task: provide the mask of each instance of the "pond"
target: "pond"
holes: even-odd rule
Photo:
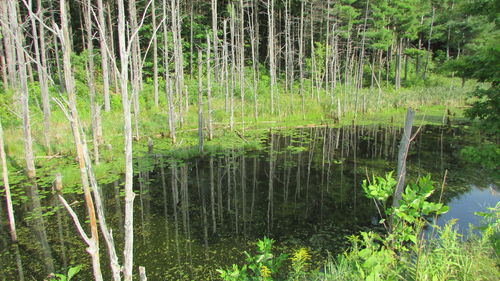
[[[253,149],[231,149],[192,159],[179,160],[159,154],[148,154],[136,159],[135,202],[135,264],[145,266],[150,280],[212,280],[219,276],[215,270],[244,260],[243,251],[252,249],[255,241],[265,236],[276,239],[278,251],[289,252],[305,245],[320,261],[328,253],[338,253],[346,249],[348,242],[346,236],[364,230],[379,229],[377,212],[372,202],[365,198],[360,183],[368,176],[381,175],[395,169],[398,145],[402,132],[400,128],[384,126],[353,126],[339,128],[317,127],[269,131],[261,137],[261,147]],[[439,224],[456,217],[461,229],[466,229],[468,224],[480,222],[472,213],[494,205],[498,201],[496,181],[494,177],[464,163],[458,157],[460,148],[478,140],[463,128],[423,126],[411,146],[408,161],[408,180],[412,181],[429,173],[436,184],[435,201],[440,196],[439,192],[446,169],[448,174],[441,200],[450,205],[451,211],[439,219]],[[82,241],[67,213],[60,208],[47,216],[46,225],[50,248],[58,272],[66,272],[66,266],[80,264],[85,265],[77,280],[91,280],[90,260]],[[39,247],[26,222],[19,222],[20,241],[18,250],[8,243],[8,229],[3,212],[0,218],[0,276],[6,280],[18,279],[18,267],[21,263],[25,279],[42,280],[45,276]],[[123,247],[123,192],[120,181],[110,185],[103,185],[106,213],[119,249]],[[82,221],[85,214],[82,195],[66,195],[69,202],[80,201],[73,204]],[[105,281],[110,279],[105,247],[101,241],[102,267],[106,274]],[[16,214],[26,213],[25,206],[16,206]],[[58,204],[51,198],[44,198],[44,204]]]

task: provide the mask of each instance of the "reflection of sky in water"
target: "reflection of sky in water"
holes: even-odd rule
[[[447,213],[440,216],[438,220],[438,225],[443,226],[448,221],[452,219],[458,219],[456,225],[460,234],[467,234],[470,224],[477,226],[481,225],[483,218],[474,214],[476,212],[485,212],[489,210],[486,208],[494,207],[499,200],[500,194],[497,186],[490,184],[488,188],[480,189],[473,184],[470,191],[454,198],[448,203],[449,209]],[[476,229],[474,233],[479,233]]]

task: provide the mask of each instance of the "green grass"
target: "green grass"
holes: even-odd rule
[[[391,252],[385,260],[380,258],[380,249],[367,256],[363,251],[369,247],[375,247],[357,239],[353,239],[353,246],[340,256],[329,258],[324,267],[324,274],[320,274],[320,280],[411,280],[417,281],[452,280],[496,280],[500,279],[499,261],[490,242],[491,233],[481,237],[471,236],[466,242],[457,232],[451,223],[438,230],[438,236],[426,241],[423,240],[409,252],[401,253],[395,256]],[[375,255],[379,259],[375,261],[370,260]]]

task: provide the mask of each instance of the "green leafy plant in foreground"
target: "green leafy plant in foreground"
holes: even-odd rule
[[[442,204],[428,201],[434,189],[429,175],[406,187],[399,207],[385,209],[385,216],[393,216],[393,225],[384,236],[374,232],[363,232],[358,236],[350,236],[351,248],[335,259],[330,258],[325,267],[325,273],[322,280],[449,280],[498,280],[500,273],[498,269],[498,256],[494,256],[491,245],[488,241],[492,241],[493,233],[498,233],[498,212],[494,215],[488,212],[487,216],[495,216],[495,223],[489,225],[482,238],[474,237],[464,242],[454,227],[454,221],[449,222],[445,227],[431,226],[437,229],[437,236],[424,238],[421,234],[428,215],[436,215],[447,211],[447,207]],[[363,181],[363,188],[367,197],[374,199],[377,204],[385,207],[395,185],[395,181],[390,173],[384,178],[374,177],[371,182]]]
[[[387,229],[387,233],[365,232],[349,237],[352,246],[336,258],[331,257],[324,263],[323,272],[310,271],[310,256],[304,248],[293,253],[291,270],[280,279],[277,272],[285,258],[281,256],[274,261],[275,257],[271,253],[272,240],[266,238],[258,243],[259,255],[252,257],[247,252],[247,264],[240,268],[236,265],[227,270],[218,270],[223,280],[336,280],[350,281],[355,280],[382,281],[401,280],[427,280],[431,281],[452,280],[499,280],[500,276],[498,252],[500,237],[500,203],[488,213],[478,213],[490,220],[484,229],[482,237],[472,236],[465,242],[455,228],[453,220],[443,227],[432,225],[437,231],[437,236],[422,237],[423,226],[427,223],[426,217],[444,213],[449,209],[442,204],[430,202],[429,199],[435,189],[429,175],[406,187],[399,206],[394,208],[386,208],[387,202],[391,197],[396,181],[389,172],[385,177],[373,177],[371,181],[363,181],[363,188],[367,197],[373,199],[379,208],[382,218],[381,223],[385,223],[386,218],[392,215],[392,227]]]
[[[51,274],[51,275],[47,281],[69,281],[78,273],[79,273],[82,267],[81,265],[76,265],[78,266],[70,267],[68,270],[67,274],[57,274],[59,273]]]
[[[258,241],[257,244],[258,251],[257,255],[252,255],[245,251],[246,259],[246,264],[240,268],[236,265],[233,264],[232,268],[227,270],[219,269],[217,270],[220,274],[223,280],[233,281],[254,280],[274,280],[273,277],[277,275],[280,269],[283,265],[283,261],[287,260],[287,255],[283,254],[276,257],[272,252],[272,246],[275,241],[264,236],[264,239]]]
[[[449,208],[441,203],[436,203],[428,201],[434,190],[434,184],[430,179],[430,175],[420,178],[417,182],[407,185],[402,195],[402,199],[399,202],[399,206],[393,207],[387,207],[387,202],[393,192],[397,182],[392,176],[392,172],[387,174],[385,178],[377,177],[373,177],[372,182],[368,182],[364,180],[362,186],[366,197],[374,200],[382,217],[380,222],[384,224],[388,217],[392,217],[392,224],[387,239],[389,245],[392,249],[407,251],[406,244],[410,242],[416,244],[418,236],[422,228],[426,221],[425,217],[431,215],[439,215],[447,212]],[[385,218],[380,210],[379,205],[385,210]]]
[[[483,233],[488,239],[494,249],[497,260],[500,259],[500,202],[497,202],[496,207],[488,208],[489,212],[476,212],[475,214],[482,217],[486,220],[486,225],[479,227]]]
[[[374,200],[382,217],[380,222],[384,224],[389,231],[387,235],[383,235],[373,232],[361,232],[360,236],[350,236],[352,247],[350,251],[339,257],[338,261],[341,266],[354,267],[355,271],[347,271],[343,280],[355,279],[368,280],[398,280],[399,272],[396,261],[400,261],[403,254],[419,247],[418,236],[425,222],[425,216],[433,214],[437,215],[448,211],[447,207],[440,203],[435,203],[427,201],[434,191],[433,183],[428,176],[419,179],[417,183],[408,185],[403,193],[398,207],[387,207],[388,201],[392,194],[397,183],[390,172],[384,177],[373,177],[371,181],[364,180],[362,186],[366,197]],[[385,223],[388,217],[392,217],[392,224],[389,229]],[[384,211],[385,217],[380,209],[380,205]]]

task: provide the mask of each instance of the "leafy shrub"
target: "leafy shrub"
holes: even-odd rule
[[[233,264],[232,268],[227,270],[219,269],[217,270],[220,274],[223,280],[231,281],[256,280],[274,280],[272,277],[278,275],[279,271],[287,257],[287,255],[282,254],[276,257],[272,253],[272,246],[275,241],[269,238],[265,237],[257,242],[258,251],[257,255],[252,255],[245,251],[246,259],[246,264],[239,268],[237,265]]]
[[[485,144],[477,147],[467,146],[460,150],[460,157],[467,162],[471,164],[478,165],[486,169],[494,170],[498,169],[498,166],[500,162],[500,147],[495,144]]]

